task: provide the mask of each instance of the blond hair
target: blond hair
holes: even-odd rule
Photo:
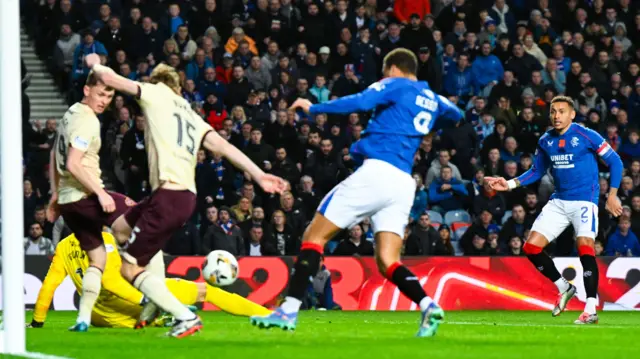
[[[154,84],[161,83],[165,84],[168,87],[177,92],[179,92],[181,87],[180,84],[180,77],[174,68],[168,65],[161,63],[155,67],[150,76],[150,82]]]

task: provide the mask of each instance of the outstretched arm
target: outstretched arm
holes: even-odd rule
[[[548,162],[545,155],[539,146],[534,155],[533,164],[531,168],[520,176],[508,181],[502,177],[494,178],[496,177],[485,177],[485,180],[490,184],[491,188],[497,191],[506,191],[514,189],[521,186],[526,186],[539,180],[544,174],[548,166]]]
[[[312,105],[310,101],[302,99],[298,99],[292,104],[291,108],[301,108],[306,112],[313,114],[327,113],[336,114],[346,114],[354,112],[362,112],[371,110],[380,105],[391,103],[390,91],[385,83],[381,82],[376,82],[360,93],[343,97],[338,99],[319,104]]]
[[[115,73],[111,68],[101,65],[99,56],[96,54],[90,54],[85,57],[86,64],[98,77],[106,86],[111,87],[118,91],[134,96],[138,95],[139,89],[138,83]]]

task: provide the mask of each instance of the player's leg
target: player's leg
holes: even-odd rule
[[[103,273],[106,263],[107,254],[102,238],[100,219],[102,211],[97,198],[90,197],[70,204],[61,205],[61,213],[67,225],[75,234],[80,244],[81,249],[86,252],[89,260],[89,265],[82,277],[83,285],[76,324],[69,329],[73,331],[83,332],[87,331],[91,321],[91,314],[101,289],[101,282]]]
[[[143,328],[153,321],[160,313],[160,310],[156,303],[152,301],[148,301],[144,305],[137,322],[135,328],[139,329]],[[144,268],[148,271],[155,276],[163,280],[165,279],[165,270],[164,255],[161,249],[150,261],[148,265]]]
[[[558,316],[565,308],[567,303],[575,294],[576,288],[563,278],[549,255],[543,251],[550,241],[555,240],[567,227],[570,223],[569,217],[566,214],[561,201],[554,199],[547,203],[533,225],[530,233],[523,247],[523,250],[530,262],[546,277],[556,285],[560,294],[552,313],[553,316]]]
[[[583,269],[583,279],[586,296],[586,303],[584,311],[575,322],[577,324],[598,324],[598,319],[596,308],[598,303],[597,296],[599,272],[595,255],[595,240],[598,230],[598,225],[597,221],[598,215],[598,207],[594,204],[589,202],[581,201],[576,203],[574,210],[572,220],[577,236],[576,243],[578,252]]]
[[[269,315],[272,311],[243,297],[236,294],[230,293],[220,288],[214,287],[205,283],[198,283],[185,280],[169,278],[165,280],[166,284],[169,289],[183,304],[190,305],[205,302],[212,304],[224,311],[231,314],[240,316]]]

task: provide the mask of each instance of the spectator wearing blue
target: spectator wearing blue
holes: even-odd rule
[[[465,112],[465,122],[470,123],[474,126],[476,126],[479,124],[482,114],[486,107],[486,99],[483,97],[476,97],[473,102],[473,106]]]
[[[338,304],[334,302],[331,277],[331,273],[324,264],[324,258],[321,258],[320,269],[316,275],[312,278],[308,288],[305,303],[306,308],[311,309],[311,308],[323,310],[340,310],[341,308]]]
[[[76,80],[88,75],[89,69],[84,64],[84,58],[86,55],[94,53],[107,56],[108,54],[103,44],[95,40],[92,32],[87,30],[84,34],[82,43],[76,47],[73,58],[72,73],[73,79]]]
[[[554,59],[556,62],[558,70],[563,71],[566,77],[571,69],[571,59],[565,56],[565,52],[564,47],[561,43],[557,43],[553,45],[552,56],[547,60]]]
[[[444,215],[448,211],[462,209],[468,193],[464,185],[460,180],[453,178],[452,168],[447,165],[442,166],[440,171],[441,173],[440,178],[435,179],[430,185],[428,194],[429,202],[434,205],[432,209]]]
[[[480,142],[480,147],[482,148],[483,143],[485,139],[494,133],[495,129],[495,119],[489,111],[485,109],[480,116],[480,120],[475,127],[476,133],[478,137],[478,141]]]
[[[187,65],[185,70],[185,74],[187,79],[192,80],[197,83],[204,80],[205,74],[205,70],[208,68],[215,68],[211,60],[207,58],[203,49],[198,49],[195,53],[194,59],[191,60]]]
[[[99,18],[91,22],[90,29],[93,34],[97,34],[101,29],[107,25],[112,13],[111,8],[109,4],[101,4],[99,10]]]
[[[606,244],[605,254],[611,256],[640,256],[640,244],[637,237],[630,229],[631,225],[631,221],[629,217],[621,217],[618,224],[618,229],[609,237],[607,245]]]
[[[628,117],[632,119],[636,119],[640,118],[640,77],[636,80],[634,90],[630,96],[629,95],[627,113],[628,111]]]
[[[326,85],[326,75],[322,74],[318,74],[315,78],[314,86],[308,91],[316,97],[319,103],[323,103],[329,101],[329,99],[331,92]]]
[[[469,65],[469,54],[463,53],[458,55],[457,59],[457,63],[455,67],[449,69],[444,79],[443,87],[447,95],[452,96],[456,96],[459,98],[460,104],[466,104],[470,97],[474,95],[474,82],[472,72],[468,65]]]
[[[565,93],[566,89],[566,74],[558,68],[557,61],[553,58],[549,58],[546,63],[545,68],[541,73],[544,85],[552,85],[558,93]]]
[[[484,42],[481,46],[481,53],[474,59],[472,66],[472,73],[475,80],[475,93],[479,94],[483,97],[489,97],[491,90],[502,78],[504,73],[504,69],[499,59],[491,53],[491,46],[489,42]]]
[[[634,158],[640,158],[640,143],[639,141],[640,137],[637,129],[630,129],[628,132],[628,139],[619,149],[619,153],[624,162],[626,168],[629,166]]]
[[[496,21],[497,25],[497,30],[499,34],[510,34],[514,39],[516,35],[516,18],[513,12],[510,8],[508,4],[506,4],[506,0],[495,0],[494,5],[488,10],[488,14],[492,19]]]
[[[427,193],[423,184],[422,178],[419,173],[414,173],[413,177],[416,182],[416,191],[412,208],[411,207],[410,216],[413,221],[417,221],[427,208]]]
[[[176,33],[179,27],[185,23],[183,19],[180,15],[180,9],[179,5],[174,3],[169,6],[169,22],[170,34],[172,35]]]
[[[351,53],[353,60],[357,69],[357,73],[361,76],[364,86],[368,86],[377,79],[378,69],[378,59],[381,52],[380,48],[375,44],[371,38],[369,28],[362,26],[359,31],[359,38],[355,41],[352,42]]]
[[[501,151],[501,159],[505,162],[510,161],[519,162],[523,152],[518,151],[518,144],[515,138],[511,136],[505,138],[504,147]]]
[[[217,80],[216,76],[216,72],[214,68],[210,67],[205,69],[204,75],[204,79],[198,83],[197,88],[203,98],[207,98],[209,94],[213,94],[219,99],[224,99],[226,95],[227,91],[225,84]]]

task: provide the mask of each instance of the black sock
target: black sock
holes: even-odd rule
[[[558,271],[552,259],[545,252],[541,252],[536,254],[527,254],[527,257],[542,274],[553,282],[555,282],[562,277]]]
[[[310,279],[316,275],[319,269],[321,255],[318,251],[311,249],[302,249],[300,252],[294,265],[294,270],[289,283],[288,295],[297,299],[302,300],[309,285]]]
[[[401,265],[396,267],[391,274],[389,279],[395,284],[402,293],[418,305],[426,296],[426,293],[420,284],[417,277],[404,265]]]
[[[586,295],[587,298],[596,298],[598,286],[599,275],[597,263],[595,257],[591,255],[581,255],[580,259],[583,269],[583,278]]]

